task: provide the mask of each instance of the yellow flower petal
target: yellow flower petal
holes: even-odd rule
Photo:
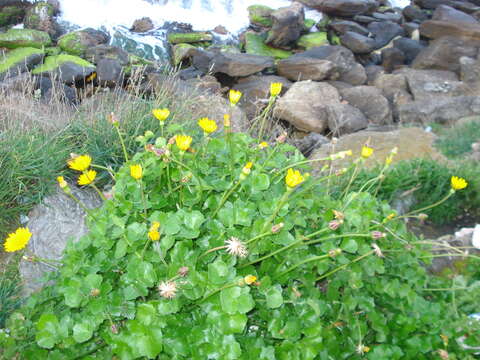
[[[143,170],[141,165],[137,164],[130,166],[130,175],[136,180],[138,180],[142,178],[143,174]]]
[[[265,142],[262,142],[257,146],[261,149],[263,149],[269,146],[269,145],[268,143],[264,141]]]
[[[239,91],[232,89],[229,92],[229,100],[232,106],[236,105],[239,101],[242,96],[242,93]]]
[[[451,187],[454,191],[459,190],[461,190],[467,187],[468,186],[468,182],[464,179],[460,177],[454,176],[452,176],[451,179]]]
[[[152,241],[158,241],[160,238],[160,232],[159,234],[158,230],[150,230],[148,233],[148,238]]]
[[[152,114],[161,122],[163,122],[169,117],[170,113],[169,109],[168,108],[165,108],[161,109],[154,109],[152,110]]]
[[[176,143],[176,145],[179,149],[183,151],[187,151],[189,148],[192,142],[192,138],[190,136],[184,135],[177,135],[175,139]]]
[[[281,93],[282,87],[282,83],[276,82],[278,83],[271,83],[270,88],[270,93],[272,97],[276,97],[277,96]]]
[[[59,176],[58,178],[57,176],[57,181],[59,185],[62,189],[64,189],[69,186],[68,185],[66,181],[65,181],[63,176]]]
[[[89,170],[80,175],[78,180],[78,184],[82,186],[91,184],[94,180],[95,180],[97,172],[93,170]]]
[[[366,159],[370,157],[373,153],[374,149],[365,145],[364,147],[363,145],[361,152],[361,156]]]
[[[224,114],[224,127],[228,127],[226,128],[230,127],[231,124],[230,119],[230,115],[228,114]]]
[[[304,178],[298,170],[294,170],[291,168],[289,168],[285,179],[286,183],[289,188],[293,188],[300,184],[305,180]]]
[[[22,249],[26,247],[32,235],[32,234],[26,226],[25,228],[19,227],[14,233],[10,233],[6,239],[4,244],[4,248],[6,252],[14,252]]]
[[[206,117],[204,118],[199,119],[198,124],[203,130],[205,133],[209,134],[215,132],[217,129],[217,125],[215,121]]]
[[[82,172],[86,170],[90,167],[92,160],[90,156],[88,155],[79,155],[81,156],[76,156],[67,162],[69,167],[74,170]]]
[[[248,275],[244,277],[244,282],[249,285],[250,285],[256,281],[257,279],[257,277],[253,275]]]

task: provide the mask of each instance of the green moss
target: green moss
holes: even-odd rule
[[[247,33],[245,37],[245,43],[246,41],[245,48],[247,53],[251,54],[267,56],[271,56],[277,59],[283,59],[287,58],[292,55],[292,52],[284,50],[274,48],[269,46],[264,43],[264,38],[261,36],[254,33]]]
[[[11,29],[4,33],[0,33],[0,47],[4,47],[13,49],[23,47],[28,47],[41,48],[47,46],[51,44],[51,40],[49,35],[45,32],[40,31],[31,29]]]
[[[49,72],[54,70],[63,64],[69,62],[71,62],[83,67],[88,67],[95,68],[95,66],[89,62],[79,57],[65,54],[60,55],[46,57],[43,64],[33,69],[32,74],[38,74],[46,72]]]
[[[325,31],[329,30],[327,28],[331,21],[331,20],[327,15],[323,14],[322,17],[322,18],[316,25],[317,29],[321,31]]]
[[[25,64],[25,59],[33,55],[43,55],[45,51],[35,48],[28,47],[26,48],[21,48],[15,49],[7,53],[7,55],[3,58],[0,57],[0,74],[1,74],[7,71],[11,68],[16,65]]]
[[[75,32],[71,32],[63,36],[59,39],[57,44],[61,49],[69,54],[79,56],[83,54],[88,47],[82,43],[81,38],[81,33],[78,31]]]
[[[172,56],[173,65],[176,66],[180,64],[185,58],[190,50],[195,48],[193,45],[189,44],[176,44],[173,48],[173,58]]]
[[[58,47],[49,47],[45,48],[45,54],[48,56],[59,55],[61,53],[61,49]]]
[[[7,6],[2,8],[0,12],[0,27],[15,24],[21,21],[21,20],[25,14],[25,10],[16,6]]]
[[[270,17],[274,10],[268,6],[260,5],[252,5],[247,8],[249,15],[249,19],[251,24],[265,27],[272,27],[272,21]]]
[[[311,19],[305,19],[304,24],[304,28],[306,32],[310,31],[311,28],[316,24],[315,20]]]
[[[307,49],[323,45],[328,45],[329,43],[327,37],[327,33],[325,32],[314,32],[316,33],[312,33],[301,36],[298,40],[297,43],[298,46]]]
[[[195,43],[207,41],[211,41],[214,39],[213,38],[212,34],[204,32],[193,32],[191,33],[170,33],[168,36],[168,40],[171,44],[188,43]]]
[[[132,65],[152,65],[153,63],[153,62],[139,56],[133,54],[129,54],[129,64]]]

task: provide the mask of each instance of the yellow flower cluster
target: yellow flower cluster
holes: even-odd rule
[[[27,227],[20,227],[14,232],[9,234],[4,243],[4,248],[6,252],[13,252],[24,249],[27,245],[32,235],[32,234]]]
[[[164,108],[162,109],[154,109],[152,110],[152,114],[162,123],[164,123],[167,118],[169,117],[170,113],[169,109],[168,108]]]
[[[152,241],[158,241],[160,238],[160,234],[158,230],[160,226],[160,223],[156,221],[154,221],[151,226],[148,233],[148,238]]]
[[[189,136],[185,135],[177,135],[175,138],[176,146],[182,151],[187,151],[189,148],[191,144],[193,139]]]
[[[97,172],[93,170],[89,170],[80,175],[78,180],[78,184],[82,186],[91,184],[95,179],[97,174]]]
[[[270,86],[270,93],[272,97],[276,97],[277,96],[281,93],[282,89],[282,83],[278,82],[276,83],[271,83]]]
[[[203,130],[206,134],[209,134],[215,132],[217,129],[217,125],[215,121],[208,118],[209,117],[206,117],[199,119],[198,124]]]
[[[70,160],[67,163],[70,168],[74,170],[82,172],[86,170],[90,167],[92,160],[90,156],[88,155],[77,155],[79,156],[75,156]]]
[[[294,170],[291,168],[289,168],[286,176],[285,181],[288,187],[288,188],[292,189],[302,183],[305,179],[298,170]]]
[[[373,153],[374,152],[373,148],[370,147],[366,145],[364,145],[361,150],[361,157],[365,159],[369,158]]]
[[[451,187],[453,191],[460,190],[461,190],[467,187],[468,186],[468,182],[464,179],[456,176],[452,176],[451,179]]]

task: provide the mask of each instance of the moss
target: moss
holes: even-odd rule
[[[46,72],[49,72],[54,70],[63,64],[69,62],[71,62],[83,67],[88,67],[95,68],[95,66],[89,62],[79,57],[65,54],[60,54],[62,55],[50,56],[46,57],[44,63],[33,70],[31,74],[38,74]]]
[[[323,45],[328,45],[329,43],[327,37],[327,33],[325,32],[314,32],[316,33],[312,33],[301,36],[298,40],[297,43],[298,46],[307,49]]]
[[[304,24],[304,28],[306,32],[309,32],[314,25],[316,24],[315,20],[311,19],[305,19]]]
[[[168,36],[168,40],[171,44],[188,43],[195,43],[207,41],[211,41],[214,39],[213,38],[212,34],[204,32],[193,32],[191,33],[170,33]]]
[[[49,35],[45,32],[40,31],[31,29],[11,29],[4,33],[0,33],[0,47],[4,47],[13,49],[21,47],[28,47],[41,48],[47,46],[51,44],[51,40]]]
[[[328,29],[328,25],[330,24],[331,20],[327,15],[323,14],[322,17],[322,18],[316,25],[317,29],[321,31],[327,31]]]
[[[21,21],[25,14],[24,8],[20,8],[16,6],[4,6],[0,12],[0,27],[15,24]]]
[[[191,49],[195,49],[194,45],[181,43],[182,44],[177,44],[173,47],[173,51],[172,61],[174,66],[177,66],[181,64],[183,60],[187,57],[188,53]]]
[[[268,6],[260,5],[252,5],[247,8],[249,15],[249,19],[251,24],[265,27],[272,27],[272,21],[270,17],[274,10]]]
[[[139,56],[133,54],[129,54],[129,65],[152,65],[153,63],[153,62]]]
[[[81,36],[80,32],[76,31],[77,32],[71,32],[67,34],[62,36],[58,41],[58,45],[61,49],[69,54],[78,56],[83,54],[87,48],[87,45],[82,44],[81,40]]]
[[[44,51],[36,48],[27,47],[15,49],[7,53],[5,57],[0,59],[0,74],[1,74],[7,71],[11,68],[16,65],[25,64],[25,60],[29,57],[33,55],[43,55]]]
[[[61,49],[58,47],[48,47],[46,48],[45,49],[45,53],[47,56],[51,56],[58,55],[61,53]]]
[[[271,56],[277,59],[282,59],[287,58],[292,55],[292,52],[285,50],[277,49],[269,46],[264,43],[264,38],[258,34],[252,33],[247,33],[245,36],[245,43],[246,41],[245,48],[247,53],[251,54],[267,56]]]

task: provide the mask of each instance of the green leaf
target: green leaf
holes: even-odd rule
[[[249,287],[242,287],[235,286],[222,290],[220,294],[220,299],[222,308],[226,313],[231,314],[239,313],[244,314],[251,310],[255,305],[252,297],[249,292]]]
[[[117,241],[117,243],[115,249],[114,257],[117,259],[121,258],[124,256],[125,256],[127,249],[127,243],[122,239],[121,239]]]
[[[36,326],[37,330],[36,337],[36,341],[39,346],[43,348],[50,349],[52,348],[60,341],[59,336],[59,322],[57,318],[54,314],[48,314],[42,314]]]
[[[222,314],[218,322],[218,325],[221,331],[225,334],[241,333],[243,332],[248,319],[245,314],[236,314],[230,315],[226,314]]]
[[[264,174],[252,174],[251,181],[253,193],[263,191],[268,189],[270,185],[270,181],[268,175]]]
[[[189,229],[194,230],[198,230],[205,220],[205,219],[204,215],[200,212],[196,210],[192,212],[185,212],[184,215],[183,222]]]
[[[230,270],[226,263],[224,262],[219,258],[216,258],[218,259],[214,262],[208,265],[208,272],[209,280],[214,284],[220,284],[224,282],[227,278],[229,274]]]
[[[77,324],[75,324],[73,328],[73,336],[74,340],[78,343],[80,343],[84,342],[88,340],[92,337],[94,328],[93,324],[89,323],[91,322],[84,322]]]
[[[343,251],[345,251],[349,253],[356,253],[358,249],[358,245],[356,241],[353,239],[344,239],[341,244],[340,247]]]
[[[276,285],[271,287],[267,291],[265,295],[266,295],[266,304],[268,308],[272,309],[280,307],[283,303],[282,289],[280,285]]]
[[[144,303],[138,305],[136,319],[143,324],[148,326],[149,325],[153,322],[157,315],[157,313],[154,305],[150,303]]]
[[[177,234],[180,230],[181,228],[180,221],[177,215],[171,212],[168,216],[167,220],[163,223],[161,223],[161,227],[162,233],[163,233],[167,235],[173,235]]]

